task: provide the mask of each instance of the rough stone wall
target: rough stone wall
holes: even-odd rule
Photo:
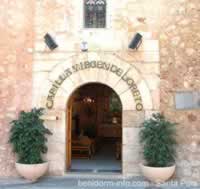
[[[0,75],[0,141],[0,176],[6,176],[15,175],[14,163],[15,161],[10,147],[8,143],[9,126],[9,122],[17,116],[19,110],[30,108],[31,100],[32,78],[32,55],[31,50],[33,47],[33,14],[34,0],[28,0],[30,1],[22,0],[18,1],[2,0],[0,7]]]
[[[126,15],[123,11],[117,11],[119,19],[116,19],[116,27],[121,22],[120,28],[125,28],[128,26],[127,32],[129,37],[131,38],[133,32],[137,31],[150,32],[153,38],[159,39],[160,47],[160,78],[161,76],[160,90],[161,94],[160,99],[160,110],[172,121],[179,123],[177,127],[178,135],[177,139],[179,144],[178,150],[177,163],[178,167],[177,172],[177,176],[180,178],[199,180],[200,176],[200,152],[198,148],[199,143],[200,129],[199,125],[200,117],[200,113],[199,109],[193,110],[175,110],[175,96],[176,92],[185,91],[200,91],[200,64],[199,66],[200,56],[200,5],[199,0],[159,0],[147,1],[143,0],[139,1],[130,1],[123,1],[115,6],[119,6],[114,10],[118,10],[124,6],[128,12]]]
[[[199,140],[200,130],[200,110],[175,110],[175,106],[174,97],[176,92],[181,91],[200,91],[200,16],[200,5],[199,0],[180,0],[172,1],[170,0],[166,6],[166,18],[161,22],[160,33],[160,44],[161,48],[160,52],[161,62],[161,110],[165,113],[167,117],[180,124],[177,127],[179,137],[178,138],[179,143],[178,158],[178,171],[177,173],[180,178],[196,179],[200,179],[200,155],[197,144]]]
[[[178,177],[199,178],[198,161],[191,160],[198,160],[198,153],[194,150],[191,154],[190,147],[192,131],[198,134],[199,110],[181,111],[175,110],[174,96],[176,91],[195,90],[199,90],[199,77],[198,73],[199,69],[198,61],[200,53],[198,49],[199,43],[199,11],[200,7],[198,0],[156,0],[150,1],[142,0],[138,1],[132,0],[124,0],[114,4],[108,0],[110,6],[108,14],[109,16],[108,30],[83,30],[81,23],[81,8],[80,1],[56,1],[56,4],[49,1],[38,2],[37,15],[37,19],[36,32],[38,36],[44,35],[46,31],[52,31],[57,38],[59,45],[59,50],[51,55],[52,59],[60,57],[61,61],[63,56],[61,52],[80,51],[79,46],[82,40],[87,40],[89,44],[89,49],[94,51],[103,50],[112,52],[118,50],[117,54],[121,55],[134,64],[136,61],[140,61],[142,57],[150,60],[149,65],[153,62],[152,56],[144,53],[141,47],[137,53],[125,53],[120,51],[127,50],[127,46],[134,33],[139,31],[145,33],[145,38],[153,40],[158,38],[160,42],[161,96],[161,109],[166,115],[170,119],[179,123],[178,128],[179,153],[178,154],[178,169],[177,173]],[[35,50],[39,52],[44,51],[45,47],[39,36]],[[35,60],[48,60],[49,55],[44,53],[43,55],[39,54],[35,54]],[[46,22],[42,17],[50,18],[51,22]],[[49,10],[53,11],[55,14],[50,14]],[[157,58],[155,62],[159,61]],[[62,18],[66,15],[65,19]]]

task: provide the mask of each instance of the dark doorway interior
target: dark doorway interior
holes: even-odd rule
[[[71,164],[71,171],[80,171],[86,172],[90,171],[97,172],[121,172],[122,130],[122,106],[120,100],[114,91],[110,88],[105,85],[100,84],[96,83],[91,83],[93,84],[88,84],[81,87],[74,92],[71,98],[72,107],[71,146],[71,155],[72,159]]]

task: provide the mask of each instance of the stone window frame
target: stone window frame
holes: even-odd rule
[[[174,96],[174,107],[176,111],[183,111],[196,110],[200,110],[200,104],[198,104],[197,103],[199,103],[198,100],[196,104],[196,102],[195,98],[199,98],[196,96],[199,96],[200,98],[200,91],[194,90],[195,91],[189,90],[187,91],[175,91]],[[177,94],[182,94],[180,93],[185,94],[183,93],[188,94],[190,93],[192,96],[192,103],[190,107],[181,107],[183,108],[177,107],[177,102],[176,100]]]
[[[106,0],[106,26],[103,28],[87,28],[85,27],[84,8],[84,0],[82,0],[81,7],[80,19],[81,21],[80,25],[80,29],[86,31],[99,31],[106,30],[111,28],[111,0]]]

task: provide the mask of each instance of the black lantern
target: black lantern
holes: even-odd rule
[[[138,33],[136,33],[136,34],[129,45],[129,48],[134,49],[136,49],[137,50],[141,44],[142,42],[142,35]]]
[[[58,46],[55,41],[51,36],[51,35],[47,33],[44,37],[45,42],[47,46],[48,46],[50,50],[53,50],[58,47]]]

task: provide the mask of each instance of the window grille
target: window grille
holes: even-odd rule
[[[106,1],[104,0],[84,0],[84,24],[85,28],[105,28],[106,26]]]

